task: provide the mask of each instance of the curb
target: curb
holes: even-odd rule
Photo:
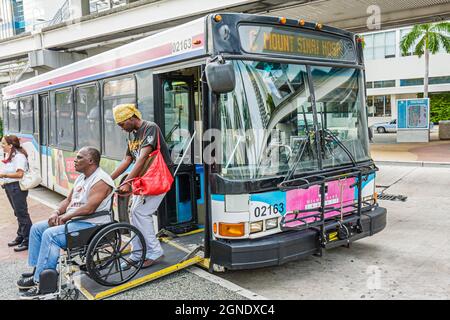
[[[402,166],[423,167],[445,168],[450,168],[450,162],[442,162],[422,161],[392,161],[394,160],[380,161],[375,160],[373,161],[377,164],[383,165]]]

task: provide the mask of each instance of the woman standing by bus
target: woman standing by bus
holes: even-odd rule
[[[3,150],[6,155],[3,161],[4,165],[0,172],[0,176],[3,180],[3,187],[5,190],[9,201],[13,209],[19,225],[16,238],[7,245],[11,247],[18,246],[13,250],[17,252],[23,251],[28,249],[29,234],[32,224],[28,211],[27,201],[28,191],[22,191],[19,184],[19,181],[27,170],[29,166],[27,158],[28,157],[27,153],[20,144],[18,137],[13,135],[7,135],[2,138],[1,143]]]

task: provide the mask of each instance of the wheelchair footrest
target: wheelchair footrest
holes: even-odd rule
[[[58,272],[52,269],[48,269],[41,272],[39,279],[40,279],[39,284],[39,290],[41,294],[46,294],[55,293],[58,289]]]

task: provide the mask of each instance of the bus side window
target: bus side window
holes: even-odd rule
[[[76,105],[77,127],[77,150],[85,146],[93,146],[100,150],[101,150],[101,138],[100,115],[99,92],[97,84],[76,88]]]
[[[20,115],[21,131],[23,133],[32,134],[34,129],[33,108],[33,101],[32,97],[27,97],[19,100]]]
[[[145,70],[136,73],[137,84],[138,102],[138,108],[141,112],[144,120],[154,121],[154,111],[153,88],[153,73],[149,70]]]
[[[9,114],[8,103],[9,102],[5,101],[3,103],[3,113],[2,117],[3,125],[3,134],[8,131],[9,131],[9,120],[8,122]]]
[[[103,133],[104,139],[104,154],[108,157],[115,159],[121,159],[124,157],[126,148],[126,135],[119,126],[115,123],[112,110],[116,106],[120,104],[136,103],[136,84],[134,76],[127,76],[121,78],[108,80],[104,82],[103,93],[103,124],[104,128]]]
[[[74,116],[72,100],[72,93],[71,89],[67,90],[61,91],[55,93],[55,100],[57,120],[56,122],[57,138],[57,142],[59,147],[73,151],[74,145]]]
[[[49,111],[49,129],[50,127],[49,136],[49,144],[53,146],[56,146],[57,142],[56,137],[56,117],[55,92],[51,92],[51,97],[50,102],[51,100]]]
[[[9,132],[14,133],[15,133],[19,132],[20,128],[19,117],[20,119],[19,114],[18,102],[17,100],[13,100],[8,102],[9,120]]]

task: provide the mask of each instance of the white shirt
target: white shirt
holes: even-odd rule
[[[23,153],[17,151],[15,155],[13,157],[10,162],[6,163],[1,170],[1,173],[6,174],[16,173],[19,170],[23,170],[25,173],[28,169],[28,161],[24,154],[21,154]],[[16,178],[3,178],[2,181],[5,184],[19,181],[22,179]]]
[[[98,181],[103,180],[107,184],[113,188],[115,187],[114,182],[110,176],[99,167],[94,173],[87,178],[82,174],[75,180],[73,189],[72,198],[70,203],[65,213],[71,213],[75,211],[80,207],[84,206],[88,201],[88,197],[91,189]],[[102,202],[97,208],[94,212],[110,211],[113,192],[111,192]],[[111,222],[111,216],[106,215],[95,218],[89,219],[83,220],[83,221],[95,224],[103,224]]]

